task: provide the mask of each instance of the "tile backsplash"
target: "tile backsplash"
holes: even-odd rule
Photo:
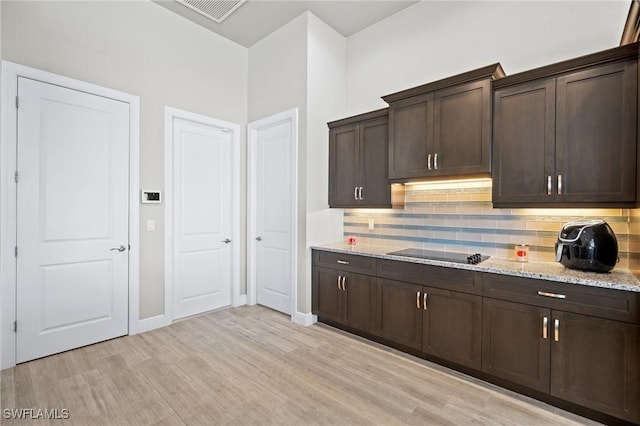
[[[344,215],[344,237],[357,236],[357,243],[366,243],[386,246],[390,249],[410,247],[471,253],[478,252],[500,258],[514,258],[514,244],[526,244],[530,246],[529,256],[531,260],[554,261],[554,246],[559,230],[565,222],[582,219],[602,219],[609,223],[618,238],[620,263],[617,267],[634,269],[640,258],[640,210],[632,209],[494,209],[491,202],[491,179],[426,183],[405,186],[405,209],[346,209]],[[372,221],[374,230],[368,229]]]

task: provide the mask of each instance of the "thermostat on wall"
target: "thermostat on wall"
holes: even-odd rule
[[[157,190],[141,190],[141,202],[144,203],[162,203],[162,198],[161,191]]]

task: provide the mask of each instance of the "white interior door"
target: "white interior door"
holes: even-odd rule
[[[287,114],[281,114],[249,124],[252,155],[252,202],[253,228],[252,232],[255,260],[251,265],[255,269],[251,274],[255,280],[256,296],[257,303],[288,314],[292,314],[293,289],[295,265],[294,237],[295,221],[295,163],[297,130],[294,116]]]
[[[16,296],[17,320],[16,361],[22,362],[126,334],[128,330],[128,316],[129,104],[100,96],[20,77],[18,81],[19,106],[18,111],[17,168],[19,175],[17,190],[17,291]]]
[[[232,178],[232,133],[226,129],[208,123],[174,117],[172,142],[173,150],[173,181],[172,185],[173,231],[173,318],[176,319],[231,305],[231,270],[232,202],[231,198]]]

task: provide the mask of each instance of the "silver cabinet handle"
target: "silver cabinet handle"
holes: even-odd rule
[[[363,200],[363,187],[359,187],[358,190],[358,200]]]
[[[340,288],[341,281],[341,277],[342,276],[338,275],[337,280],[337,287],[340,291],[341,286]]]
[[[550,175],[548,175],[547,178],[547,195],[550,196],[552,195],[552,179]]]
[[[114,251],[123,252],[126,250],[126,246],[124,245],[119,245],[119,246],[111,248],[110,251]]]
[[[424,292],[426,293],[423,293],[423,309],[426,310],[427,310],[427,307],[428,293]]]
[[[539,291],[536,293],[540,296],[548,297],[552,298],[561,299],[565,299],[566,297],[566,295],[562,294],[551,293],[549,292]]]
[[[554,321],[554,341],[557,342],[559,341],[559,321],[560,320],[556,319]]]
[[[354,187],[354,200],[358,201],[358,187],[356,187],[358,186]]]
[[[428,170],[432,170],[432,165],[431,165],[432,163],[431,162],[432,154],[428,154],[427,158],[428,164]]]
[[[342,290],[345,291],[346,291],[346,276],[343,276],[342,279]]]
[[[545,316],[543,318],[543,324],[542,335],[543,339],[547,339],[548,337],[548,318],[549,317]]]
[[[232,241],[228,238],[225,239],[220,242],[226,243],[224,244],[228,244]]]
[[[557,178],[557,193],[558,195],[562,195],[562,176],[560,173]]]
[[[434,156],[434,166],[435,170],[438,170],[438,153],[435,153]]]
[[[337,260],[337,263],[340,264],[345,265],[349,265],[350,262],[348,261],[341,260]]]
[[[416,294],[416,305],[418,309],[422,308],[420,306],[420,293],[422,292],[418,291]]]
[[[254,239],[257,241],[262,241],[262,240],[261,236],[259,236]]]

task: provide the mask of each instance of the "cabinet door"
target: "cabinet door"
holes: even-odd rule
[[[550,390],[552,395],[635,423],[640,423],[640,372],[638,368],[640,357],[640,326],[621,322],[558,311],[553,311],[553,323],[550,335],[553,339],[551,347],[551,385]],[[554,331],[555,321],[558,321],[558,333]]]
[[[344,280],[343,319],[344,324],[355,329],[369,333],[372,329],[373,312],[375,305],[375,287],[376,281],[375,277],[357,274],[347,273]]]
[[[435,176],[481,174],[490,172],[491,124],[491,88],[489,80],[483,80],[453,87],[436,92],[434,99],[434,127],[433,170],[430,174]]]
[[[485,298],[483,302],[482,368],[487,373],[542,392],[549,392],[549,382],[550,362],[549,358],[551,329],[550,324],[550,310],[533,306],[493,299]],[[547,327],[545,333],[545,318]]]
[[[411,98],[407,100],[397,102],[390,106],[389,113],[389,179],[397,179],[416,178],[428,176],[430,172],[428,161],[428,155],[433,156],[433,94],[429,94]]]
[[[482,298],[478,296],[432,288],[424,287],[422,298],[423,312],[422,339],[424,352],[456,363],[481,370],[481,338]]]
[[[314,277],[315,297],[314,304],[316,308],[315,314],[324,319],[340,323],[342,323],[343,313],[343,293],[338,282],[340,274],[337,270],[318,267],[314,268]]]
[[[637,97],[637,61],[612,64],[566,75],[557,79],[556,161],[557,200],[561,202],[635,202]]]
[[[493,193],[492,200],[495,207],[504,204],[536,204],[553,202],[553,196],[555,185],[554,165],[555,149],[555,78],[516,85],[498,90],[494,94],[493,129]]]
[[[329,205],[332,207],[353,207],[358,205],[355,195],[356,187],[358,186],[359,162],[359,138],[358,125],[354,124],[335,128],[330,130],[329,163]]]
[[[376,334],[386,339],[411,348],[421,350],[422,344],[422,307],[421,302],[422,290],[421,286],[401,282],[377,278],[377,295]]]
[[[388,140],[389,134],[387,117],[360,123],[359,127],[360,147],[359,169],[360,177],[359,184],[362,188],[362,201],[359,203],[364,207],[391,207],[391,192],[388,174]]]

